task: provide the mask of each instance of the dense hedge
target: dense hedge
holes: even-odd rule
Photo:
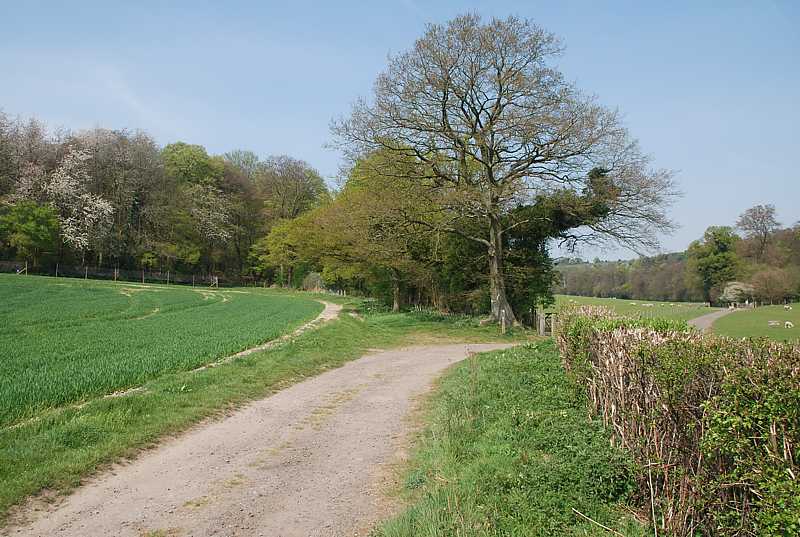
[[[623,318],[604,308],[585,307],[564,309],[560,314],[557,340],[566,368],[585,389],[592,409],[614,431],[614,440],[632,453],[639,466],[638,481],[639,500],[657,526],[673,535],[800,535],[800,360],[800,344],[782,344],[761,340],[736,340],[708,335],[689,329],[684,322]]]

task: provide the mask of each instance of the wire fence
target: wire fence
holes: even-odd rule
[[[26,274],[47,276],[147,283],[222,287],[241,286],[261,286],[266,285],[266,281],[252,276],[242,276],[234,277],[227,275],[219,275],[208,273],[191,273],[146,269],[139,269],[135,270],[110,267],[65,265],[56,263],[52,265],[34,267],[28,263],[24,262],[0,260],[0,273],[14,273],[22,275]]]

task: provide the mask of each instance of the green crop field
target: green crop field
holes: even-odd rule
[[[260,289],[219,290],[170,286],[155,286],[0,274],[0,427],[32,416],[42,409],[70,404],[139,385],[166,373],[191,369],[275,338],[314,317],[322,310],[322,304],[309,299],[285,296]]]
[[[766,337],[778,341],[795,341],[800,340],[800,304],[795,303],[789,311],[785,310],[783,306],[766,306],[754,309],[737,311],[716,321],[713,326],[714,333],[738,338],[747,337]],[[785,328],[784,324],[787,320],[795,324],[794,328]],[[778,321],[779,326],[770,326],[770,321]]]
[[[689,320],[717,310],[719,308],[710,308],[700,303],[676,302],[642,301],[636,300],[586,297],[563,295],[556,295],[556,307],[572,304],[606,306],[622,315],[663,318],[681,320]]]

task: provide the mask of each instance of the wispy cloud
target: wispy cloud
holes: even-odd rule
[[[150,99],[143,97],[129,81],[122,70],[115,66],[107,64],[95,64],[92,70],[99,88],[106,92],[109,97],[123,106],[134,116],[137,123],[136,127],[152,130],[157,130],[160,137],[175,138],[179,133],[180,129],[177,121]]]

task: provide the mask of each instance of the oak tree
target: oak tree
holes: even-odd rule
[[[410,50],[390,58],[388,67],[375,81],[373,98],[356,102],[349,117],[333,123],[332,130],[339,144],[353,160],[379,148],[419,160],[419,179],[437,190],[446,216],[437,221],[438,230],[461,235],[485,248],[488,261],[492,318],[513,322],[517,319],[507,297],[504,236],[515,228],[529,224],[528,217],[510,218],[518,207],[528,205],[537,196],[564,189],[579,192],[591,187],[589,173],[594,167],[606,170],[604,182],[608,208],[604,217],[578,226],[566,239],[569,244],[611,238],[635,249],[657,245],[657,233],[672,227],[663,210],[675,192],[669,171],[654,170],[622,125],[618,114],[579,92],[551,63],[563,48],[555,36],[529,21],[513,17],[482,22],[477,15],[464,15],[442,25],[430,25]],[[464,222],[479,223],[479,234],[463,233]]]

